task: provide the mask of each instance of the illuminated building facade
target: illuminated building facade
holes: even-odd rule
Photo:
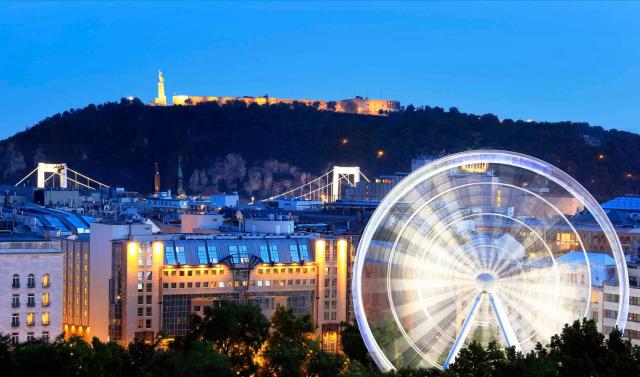
[[[59,242],[40,239],[30,239],[9,237],[0,237],[0,274],[3,286],[0,290],[0,307],[3,315],[0,321],[0,333],[10,336],[12,343],[23,342],[38,339],[52,340],[61,333],[62,325],[62,273],[63,259]]]
[[[224,104],[236,101],[242,102],[248,105],[251,104],[266,105],[299,103],[325,111],[330,111],[370,115],[383,115],[401,110],[400,101],[381,99],[369,99],[358,96],[354,98],[335,101],[330,101],[306,99],[289,99],[277,98],[266,96],[260,97],[240,96],[242,97],[219,96],[206,96],[174,95],[172,98],[173,105],[177,105],[186,106],[209,102],[216,102],[219,104]],[[159,70],[158,85],[158,96],[149,104],[153,106],[167,106],[164,84],[164,75]]]
[[[91,335],[125,344],[137,338],[151,342],[161,332],[170,338],[187,334],[189,315],[202,313],[205,307],[222,300],[258,305],[269,318],[279,304],[293,309],[296,315],[310,314],[318,327],[317,335],[326,350],[334,352],[339,350],[338,323],[350,320],[350,264],[355,252],[352,239],[323,237],[313,233],[267,234],[152,234],[149,229],[136,228],[132,234],[126,233],[128,225],[114,224],[96,224],[92,229],[92,254],[96,249],[104,257],[98,275],[102,275],[100,294],[93,295],[93,285],[89,295],[101,301],[95,309],[90,303],[91,310],[100,310],[99,325],[91,319]]]

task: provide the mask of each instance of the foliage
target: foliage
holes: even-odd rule
[[[204,310],[204,316],[193,315],[191,321],[191,329],[190,334],[187,338],[194,337],[200,340],[212,342],[216,350],[227,355],[232,363],[233,368],[237,375],[251,375],[257,372],[257,366],[254,362],[254,357],[258,352],[267,338],[270,325],[269,321],[262,313],[259,307],[252,305],[241,305],[227,301],[223,301],[213,306],[207,306]]]
[[[229,377],[239,375],[291,377],[303,376],[324,377],[503,377],[640,376],[640,348],[631,346],[630,342],[623,339],[621,331],[615,330],[606,338],[598,333],[594,322],[589,320],[578,321],[564,327],[561,333],[553,337],[547,347],[539,344],[529,353],[516,352],[514,348],[503,350],[494,342],[485,347],[475,342],[462,349],[453,364],[445,372],[435,368],[419,369],[405,367],[385,373],[379,372],[368,357],[363,357],[354,332],[358,327],[345,323],[340,326],[345,355],[338,355],[325,352],[313,337],[315,329],[309,316],[296,317],[291,309],[278,306],[272,320],[270,332],[265,333],[264,319],[255,306],[226,303],[209,310],[202,320],[193,319],[192,330],[186,337],[176,339],[167,349],[159,349],[159,343],[149,344],[137,341],[125,348],[113,342],[102,342],[94,338],[90,345],[80,338],[74,337],[66,340],[60,337],[51,343],[40,340],[12,345],[7,336],[0,336],[0,377],[20,376],[143,377],[199,377],[212,376]],[[248,356],[262,360],[260,364],[241,366]],[[240,359],[235,359],[234,350],[242,350]],[[212,327],[225,325],[230,328],[217,330]],[[348,349],[349,344],[357,350]],[[250,323],[242,324],[245,319]]]
[[[112,186],[123,185],[132,190],[148,193],[152,188],[153,164],[158,161],[161,171],[163,190],[174,189],[178,156],[182,156],[185,179],[191,191],[235,191],[258,196],[281,191],[322,172],[332,165],[359,165],[368,176],[410,170],[410,160],[419,155],[434,155],[444,150],[448,153],[477,148],[505,149],[529,154],[554,164],[574,177],[599,199],[636,192],[640,171],[640,135],[570,122],[530,122],[499,119],[493,114],[477,115],[463,113],[453,108],[407,106],[406,110],[381,117],[320,111],[312,106],[279,104],[270,106],[248,105],[236,102],[222,106],[212,103],[189,106],[150,107],[138,100],[92,105],[52,116],[0,143],[0,179],[6,183],[14,183],[25,175],[38,160],[59,161]],[[378,150],[386,151],[382,159],[375,154]]]

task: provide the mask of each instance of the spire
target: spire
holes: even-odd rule
[[[178,158],[177,179],[177,192],[178,197],[182,197],[186,195],[185,194],[183,184],[183,183],[182,160],[180,155]]]
[[[159,166],[157,162],[155,163],[154,164],[154,189],[153,191],[154,195],[157,195],[160,190],[160,177]]]

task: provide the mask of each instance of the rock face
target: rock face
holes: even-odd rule
[[[461,113],[455,108],[448,109],[409,106],[404,110],[383,117],[322,111],[300,103],[265,105],[231,102],[224,105],[209,103],[192,106],[146,106],[138,100],[123,100],[119,103],[95,105],[54,115],[0,143],[0,172],[2,183],[13,184],[34,168],[37,162],[65,162],[70,167],[107,184],[145,193],[154,191],[154,165],[158,162],[162,185],[159,189],[176,191],[178,158],[182,159],[184,186],[187,193],[229,192],[237,191],[242,194],[263,197],[285,191],[324,173],[333,165],[359,166],[367,176],[410,171],[410,160],[418,156],[457,152],[462,150],[484,148],[513,150],[544,159],[572,175],[600,199],[637,192],[640,174],[640,135],[570,122],[547,123],[501,120],[493,114],[477,115]]]

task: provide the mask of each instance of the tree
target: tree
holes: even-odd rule
[[[267,338],[270,325],[268,320],[262,313],[259,307],[252,305],[241,305],[227,301],[222,301],[212,306],[205,307],[203,317],[196,315],[192,316],[190,335],[200,340],[211,342],[214,348],[228,356],[236,373],[242,375],[251,375],[256,372],[257,366],[254,361],[254,357],[258,352]]]
[[[315,341],[312,338],[315,327],[309,315],[305,315],[301,317],[296,317],[292,309],[287,309],[282,306],[278,306],[272,318],[272,330],[267,344],[263,354],[265,360],[267,372],[272,375],[276,375],[282,377],[292,377],[304,375],[307,367],[309,357],[313,354],[314,346]]]
[[[340,322],[339,327],[341,347],[344,353],[348,356],[350,360],[357,360],[363,365],[367,365],[371,364],[372,360],[365,345],[357,324],[344,322]]]

